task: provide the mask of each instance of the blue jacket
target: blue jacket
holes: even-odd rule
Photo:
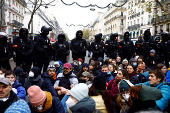
[[[164,82],[162,82],[156,86],[154,87],[161,90],[163,96],[160,100],[156,100],[156,105],[162,110],[160,111],[164,111],[167,107],[169,102],[170,96],[170,87],[168,85],[164,85]],[[150,81],[146,82],[141,84],[144,84],[148,86],[150,86],[153,87],[150,85]]]
[[[43,76],[43,78],[46,83],[48,91],[53,95],[51,96],[56,96],[57,97],[58,96],[57,92],[54,87],[55,80],[49,75],[48,74],[46,71]]]
[[[52,106],[51,108],[46,111],[42,112],[45,113],[65,113],[64,108],[60,101],[57,97],[53,97]],[[40,112],[36,112],[32,107],[29,101],[28,105],[29,104],[31,111],[31,113],[38,113]]]
[[[25,99],[26,94],[26,90],[25,89],[22,85],[22,84],[17,81],[19,80],[15,80],[14,85],[13,83],[13,88],[17,89],[17,96],[21,98],[21,99]]]
[[[168,71],[166,75],[166,78],[167,82],[170,82],[170,71]]]

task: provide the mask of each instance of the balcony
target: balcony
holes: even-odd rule
[[[161,0],[160,3],[162,4],[166,4],[164,3],[170,2],[170,0]],[[159,6],[158,2],[157,5],[158,6]]]
[[[13,24],[19,27],[23,26],[23,24],[15,20],[12,20],[12,24]]]
[[[169,22],[170,18],[170,15],[165,15],[163,16],[158,16],[156,17],[156,21],[157,23],[162,22],[164,22],[168,20]],[[156,23],[155,22],[155,18],[152,18],[151,21],[152,24]]]
[[[20,0],[25,6],[27,6],[27,2],[26,4],[25,0]]]
[[[148,22],[148,25],[152,24],[150,23],[152,22]]]
[[[134,24],[136,25],[128,26],[129,31],[130,30],[133,30],[139,28],[140,26],[140,24]]]

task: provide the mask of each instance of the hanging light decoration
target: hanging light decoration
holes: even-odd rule
[[[90,24],[83,26],[85,25],[79,24],[77,25],[73,24],[69,24],[71,25],[65,24],[69,27],[76,26],[86,27],[90,27]]]

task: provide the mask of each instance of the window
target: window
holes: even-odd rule
[[[15,20],[15,15],[13,13],[13,20]]]
[[[123,28],[120,28],[120,33],[123,34]]]
[[[11,0],[8,0],[9,6],[11,6]]]
[[[123,12],[121,12],[121,16],[123,17]]]
[[[132,20],[131,22],[131,27],[132,25]]]
[[[12,34],[12,32],[11,28],[8,27],[8,34]]]
[[[134,19],[134,21],[134,26],[136,23]]]
[[[16,15],[16,20],[17,22],[18,18]]]
[[[121,19],[121,25],[123,25],[123,19]]]
[[[158,26],[156,26],[156,35],[158,32]]]
[[[22,7],[22,11],[21,11],[23,15],[24,12]]]
[[[18,21],[19,23],[20,21],[20,16]]]
[[[139,19],[137,19],[137,24],[139,24]]]
[[[169,13],[170,11],[170,5],[169,7]]]
[[[128,25],[129,27],[129,23],[128,21]]]
[[[163,25],[161,25],[160,28],[160,30],[163,30]]]
[[[9,20],[11,20],[11,12],[9,12]]]
[[[19,14],[20,12],[20,4],[19,6]]]
[[[15,1],[13,0],[13,4],[15,4]]]
[[[150,25],[151,21],[151,15],[148,15],[148,25]]]
[[[143,24],[143,17],[141,17],[141,24]]]

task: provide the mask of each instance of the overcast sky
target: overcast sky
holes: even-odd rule
[[[52,6],[45,10],[48,10],[46,11],[54,15],[56,18],[61,27],[71,40],[72,39],[76,36],[75,35],[76,31],[81,29],[82,31],[83,27],[76,26],[70,27],[65,24],[71,25],[72,24],[76,25],[80,24],[84,25],[84,26],[88,24],[92,21],[94,22],[94,21],[97,17],[97,12],[106,12],[107,9],[100,9],[96,7],[94,8],[97,10],[93,11],[90,11],[90,7],[88,8],[82,8],[78,6],[75,4],[71,6],[64,5],[61,1],[61,0],[58,0],[56,6]],[[80,1],[78,2],[81,6],[82,5],[96,4],[101,7],[107,6],[109,3],[113,3],[114,0],[63,0],[66,3],[71,3],[75,1]]]

